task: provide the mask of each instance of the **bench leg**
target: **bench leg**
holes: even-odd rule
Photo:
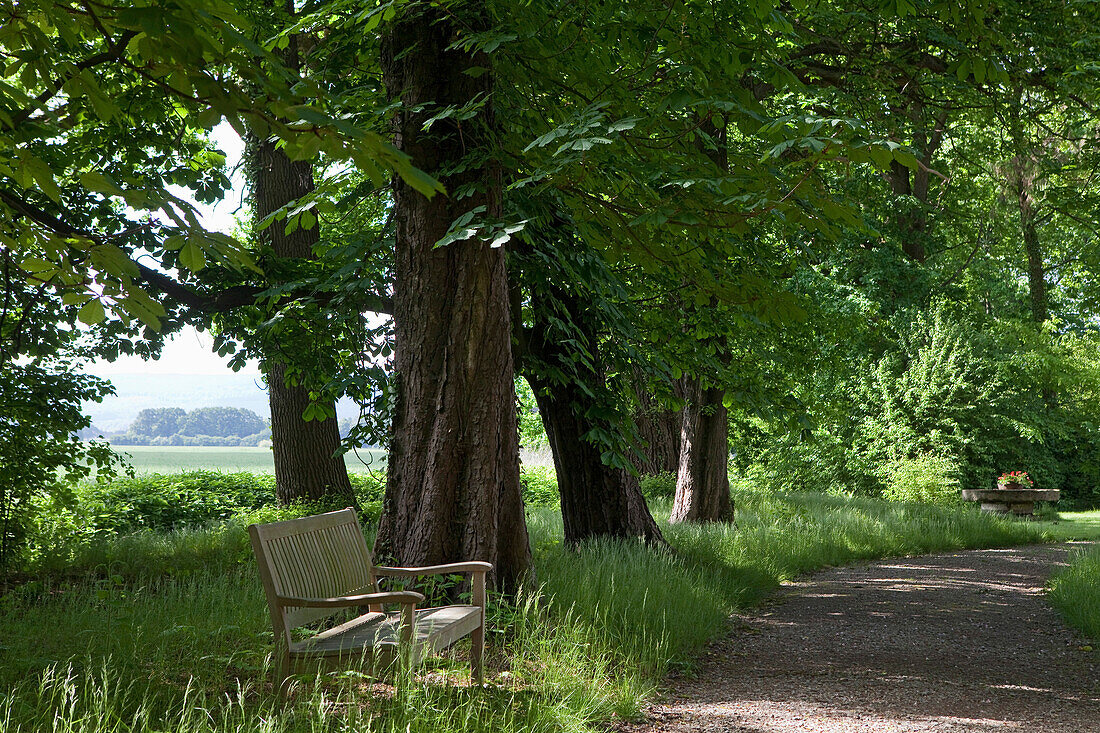
[[[274,681],[277,699],[280,704],[285,702],[290,680],[291,666],[291,662],[288,655],[282,655],[276,663]]]
[[[471,676],[473,684],[480,686],[484,683],[483,663],[486,617],[486,578],[484,572],[474,572],[472,578],[472,604],[480,607],[480,624],[471,634]]]
[[[480,686],[484,683],[483,661],[484,651],[484,640],[485,634],[484,613],[481,625],[471,633],[471,680],[475,685]]]

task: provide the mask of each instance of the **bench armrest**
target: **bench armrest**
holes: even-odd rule
[[[286,606],[310,608],[330,608],[369,605],[375,605],[385,603],[399,603],[409,605],[414,605],[424,600],[425,595],[412,591],[395,591],[326,598],[317,598],[286,596],[275,596],[281,606]]]
[[[376,566],[373,569],[376,575],[390,577],[407,577],[467,572],[476,574],[491,571],[493,567],[491,563],[478,561],[463,562],[421,567],[398,567]]]

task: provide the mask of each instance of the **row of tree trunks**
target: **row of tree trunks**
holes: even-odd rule
[[[396,398],[386,491],[375,554],[410,565],[428,565],[462,559],[491,561],[495,585],[504,591],[518,587],[532,567],[519,483],[518,439],[505,252],[475,238],[436,248],[454,220],[475,207],[485,207],[484,218],[499,217],[502,188],[499,166],[482,158],[466,161],[460,174],[446,175],[468,152],[490,149],[493,143],[492,62],[487,55],[452,48],[460,29],[468,33],[489,28],[488,14],[475,2],[456,8],[410,5],[402,18],[389,26],[382,43],[383,80],[390,96],[403,102],[395,121],[395,144],[421,169],[440,179],[450,193],[470,186],[475,190],[461,199],[439,194],[429,199],[398,178],[393,185],[396,238],[394,299]],[[476,117],[460,123],[450,117],[423,130],[426,121],[443,107],[462,107],[478,97],[486,101]]]
[[[341,443],[337,419],[303,421],[302,414],[310,402],[309,389],[287,383],[284,356],[272,350],[261,362],[268,386],[277,499],[283,503],[304,500],[318,501],[335,506],[359,507],[342,455],[336,455]],[[291,161],[273,139],[251,140],[246,151],[254,215],[257,222],[278,209],[314,192],[313,166],[307,161]],[[277,221],[261,233],[277,258],[312,258],[319,238],[319,227],[299,228],[288,235]],[[280,52],[283,62],[297,71],[301,66],[297,35],[291,35],[287,48]],[[287,2],[285,11],[293,17],[293,2]],[[335,404],[331,399],[326,406],[335,414]],[[311,348],[323,349],[325,345],[313,344]]]

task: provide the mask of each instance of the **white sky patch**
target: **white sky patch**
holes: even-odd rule
[[[218,356],[213,350],[213,337],[208,333],[199,333],[192,327],[188,326],[166,343],[158,360],[146,361],[136,356],[122,356],[114,362],[97,361],[90,366],[88,372],[109,379],[112,375],[129,374],[166,375],[174,374],[217,375],[232,374],[233,370],[228,367],[228,359]],[[251,359],[239,374],[259,375],[258,363]]]

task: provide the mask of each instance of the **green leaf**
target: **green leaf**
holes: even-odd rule
[[[110,196],[123,196],[124,192],[113,180],[104,174],[92,171],[80,174],[79,180],[83,186],[91,190]]]
[[[181,264],[190,271],[196,273],[202,270],[206,264],[206,259],[202,248],[193,241],[189,240],[180,250],[179,259]]]
[[[77,315],[78,320],[88,325],[95,325],[105,320],[105,312],[103,304],[97,298],[93,298],[80,308]]]

